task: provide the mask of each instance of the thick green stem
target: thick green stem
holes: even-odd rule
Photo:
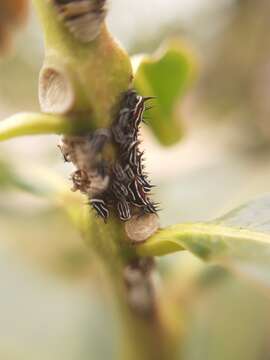
[[[70,79],[74,87],[75,98],[75,107],[73,110],[87,112],[85,115],[86,121],[90,121],[98,127],[106,127],[111,123],[112,115],[119,102],[119,98],[130,86],[132,79],[132,69],[130,60],[127,54],[114,40],[108,31],[105,24],[102,25],[100,33],[96,39],[89,43],[82,43],[75,39],[62,22],[58,18],[54,7],[51,2],[42,0],[32,0],[35,6],[43,26],[45,41],[45,65],[50,67],[54,66],[63,68],[67,75]]]
[[[123,93],[129,89],[132,81],[132,75],[131,64],[128,56],[119,46],[110,35],[104,23],[101,26],[99,34],[93,41],[86,43],[76,40],[65,25],[59,18],[55,7],[52,1],[38,0],[33,0],[44,30],[45,44],[45,61],[40,78],[40,95],[41,105],[50,112],[72,115],[76,122],[76,113],[79,120],[83,118],[93,129],[110,126],[115,112],[119,106],[119,101]],[[124,358],[131,360],[167,359],[168,342],[165,329],[162,323],[159,311],[159,305],[156,301],[153,289],[154,287],[148,271],[141,265],[135,250],[125,233],[123,224],[117,219],[113,218],[105,225],[102,220],[87,216],[84,228],[84,235],[88,242],[91,249],[103,265],[105,275],[114,293],[123,325],[128,352]],[[139,280],[134,285],[132,278],[127,280],[129,271],[133,271]],[[69,100],[64,106],[58,101],[65,101],[67,96],[63,97],[61,91],[66,91]],[[141,302],[140,292],[136,293],[137,285],[144,295]],[[134,261],[136,263],[135,270],[133,268]]]
[[[138,276],[142,267],[138,258],[134,252],[134,248],[126,238],[122,228],[117,221],[111,220],[104,226],[101,220],[92,219],[91,225],[85,229],[84,235],[90,246],[97,256],[103,267],[105,276],[115,296],[116,305],[120,317],[122,321],[122,332],[121,345],[124,346],[123,360],[135,360],[139,359],[146,360],[152,360],[174,359],[173,346],[168,329],[165,325],[160,312],[160,305],[157,300],[154,292],[154,287],[151,276],[151,268],[149,272],[150,277],[147,279],[148,275],[140,280]],[[139,300],[139,306],[133,303],[132,299],[135,294],[132,288],[132,280],[129,288],[126,283],[129,277],[132,278],[136,277],[136,287],[139,281],[143,282],[142,286],[146,285],[150,287],[150,291],[146,294],[149,298]],[[138,266],[132,270],[131,264],[135,263],[138,262]],[[142,296],[140,287],[138,296]]]

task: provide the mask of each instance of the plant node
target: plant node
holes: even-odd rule
[[[66,114],[71,111],[74,105],[75,101],[75,96],[71,80],[69,78],[66,72],[54,66],[47,66],[45,65],[42,69],[40,73],[39,82],[39,100],[41,109],[43,112],[55,114]]]
[[[159,218],[157,214],[151,213],[153,214],[135,215],[125,224],[125,230],[128,237],[135,243],[140,243],[145,241],[151,236],[158,230],[160,225]]]
[[[103,23],[107,13],[105,5],[107,0],[53,0],[60,18],[65,24],[69,30],[73,35],[76,39],[84,43],[87,43],[92,41],[99,35],[101,27]]]

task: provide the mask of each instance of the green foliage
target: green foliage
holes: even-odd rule
[[[176,143],[181,139],[183,131],[179,118],[179,111],[177,105],[194,78],[196,68],[193,54],[178,40],[174,40],[169,42],[156,53],[151,56],[146,56],[142,58],[135,75],[134,84],[139,93],[145,96],[153,96],[157,98],[153,102],[153,108],[148,111],[149,117],[147,121],[151,129],[161,144],[168,146]],[[134,58],[134,63],[136,62],[136,58]]]
[[[270,196],[252,202],[238,209],[233,211],[227,215],[210,223],[186,224],[175,225],[160,231],[151,238],[144,244],[138,247],[138,254],[146,256],[156,256],[170,253],[181,250],[188,250],[201,259],[205,261],[221,265],[235,273],[249,278],[256,282],[269,288],[270,286]]]

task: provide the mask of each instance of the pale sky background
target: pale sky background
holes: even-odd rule
[[[198,15],[211,7],[211,11],[215,11],[215,8],[224,8],[224,9],[232,3],[232,0],[146,0],[127,0],[110,0],[110,10],[108,19],[111,30],[126,47],[129,47],[130,42],[134,41],[141,37],[141,33],[142,31],[149,34],[154,34],[159,28],[176,22],[177,21],[181,22],[181,25],[188,27],[193,17]],[[191,26],[195,26],[193,22]]]

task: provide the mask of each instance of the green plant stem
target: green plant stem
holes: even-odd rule
[[[78,42],[69,32],[57,15],[52,1],[33,0],[36,9],[43,27],[45,42],[45,62],[44,66],[61,68],[72,84],[75,97],[75,106],[71,113],[83,113],[85,121],[92,124],[92,128],[98,128],[110,126],[114,112],[118,108],[120,99],[123,93],[127,91],[131,84],[132,78],[131,62],[128,56],[113,39],[107,29],[105,23],[101,28],[100,35],[93,41],[87,44]],[[122,321],[125,338],[125,350],[124,359],[133,360],[137,359],[144,360],[155,359],[159,360],[168,359],[167,353],[168,345],[166,331],[160,318],[159,305],[154,299],[149,299],[152,304],[151,316],[144,316],[136,311],[130,305],[129,296],[124,280],[124,270],[132,261],[138,257],[134,248],[128,240],[125,234],[123,224],[117,219],[111,219],[106,225],[100,220],[86,215],[82,227],[84,237],[86,238],[90,248],[99,260],[103,267],[105,276],[113,291]]]
[[[71,123],[69,119],[65,117],[36,113],[19,113],[8,118],[0,122],[0,141],[4,141],[20,136],[44,134],[57,134],[68,133],[72,130]]]
[[[86,121],[90,121],[98,127],[107,127],[111,122],[112,115],[119,102],[119,98],[129,87],[132,80],[132,69],[131,62],[128,55],[114,40],[108,31],[105,24],[101,28],[100,35],[93,41],[89,43],[81,43],[73,37],[63,23],[59,20],[54,7],[52,1],[36,0],[32,0],[35,6],[43,27],[45,42],[45,64],[60,66],[68,73],[73,82],[76,99],[76,111],[89,111],[89,117],[86,116]]]
[[[153,359],[158,360],[169,359],[173,359],[173,351],[171,339],[160,315],[160,305],[154,298],[152,312],[146,315],[134,310],[129,304],[128,293],[123,280],[123,273],[128,264],[137,257],[131,244],[126,238],[121,225],[118,221],[110,220],[108,224],[104,225],[101,220],[97,220],[93,218],[87,224],[83,235],[87,240],[90,247],[94,252],[98,258],[104,270],[104,275],[112,291],[115,295],[115,301],[122,324],[122,345],[124,344],[123,354],[123,359],[133,360],[138,359],[146,360]]]

